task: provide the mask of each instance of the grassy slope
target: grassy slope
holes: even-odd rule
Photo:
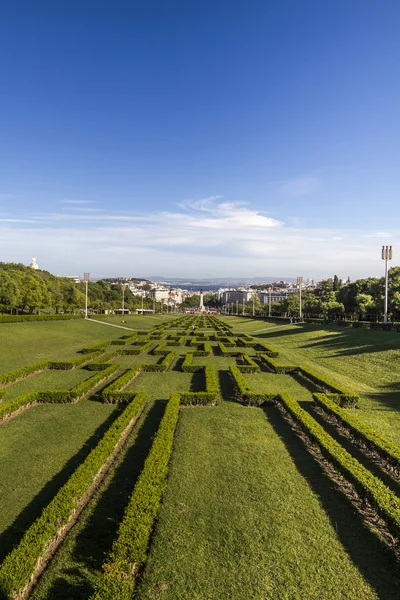
[[[1,494],[0,533],[12,526],[0,539],[0,546],[3,552],[10,541],[15,539],[40,512],[90,450],[99,440],[108,426],[107,420],[116,417],[116,405],[107,405],[88,400],[84,400],[76,404],[60,405],[39,405],[1,425],[0,448],[0,490]]]
[[[339,383],[361,394],[362,398],[357,416],[362,419],[396,444],[400,445],[400,371],[398,366],[400,358],[400,335],[392,332],[378,332],[349,328],[327,327],[323,329],[311,324],[302,326],[286,326],[255,334],[261,340],[277,348],[281,354],[279,358],[283,363],[302,364],[311,367]],[[251,326],[253,332],[263,328],[262,322],[258,321]],[[243,329],[239,321],[233,329]],[[232,316],[229,322],[234,324],[236,319]]]
[[[340,495],[334,496],[335,521],[329,519],[318,497],[323,493],[328,502],[333,493],[330,483],[324,481],[325,489],[313,490],[298,470],[286,448],[261,409],[248,409],[234,403],[225,403],[212,409],[184,409],[180,422],[169,482],[146,569],[136,600],[242,600],[248,598],[260,600],[329,599],[366,600],[379,597],[366,580],[378,585],[382,598],[388,598],[398,584],[383,561],[381,552],[372,545],[364,552],[368,536],[359,541],[360,525]],[[313,462],[305,454],[304,459],[311,480],[321,482],[322,476]],[[339,538],[342,534],[355,542],[345,549]],[[351,550],[355,562],[348,556]]]

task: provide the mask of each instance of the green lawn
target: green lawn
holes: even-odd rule
[[[247,597],[256,600],[324,600],[394,598],[400,593],[399,582],[392,573],[381,549],[352,512],[347,503],[332,487],[290,432],[286,440],[274,427],[282,421],[272,406],[266,413],[261,409],[244,407],[234,403],[225,403],[212,409],[182,411],[168,485],[143,579],[135,599],[140,600],[242,600]]]
[[[33,390],[53,390],[70,389],[85,380],[93,376],[94,372],[81,368],[72,370],[47,370],[30,376],[8,387],[6,395],[4,399],[12,398]]]
[[[50,500],[88,453],[98,442],[109,424],[109,420],[115,418],[119,409],[114,405],[109,405],[87,400],[82,400],[76,404],[56,405],[38,405],[12,419],[1,424],[0,447],[0,496],[1,500],[0,523],[0,545],[2,554],[12,541],[16,540]]]
[[[247,379],[252,391],[278,394],[281,393],[289,394],[298,400],[312,400],[312,393],[297,380],[288,374],[278,374],[261,372],[256,374],[245,374],[245,378]]]

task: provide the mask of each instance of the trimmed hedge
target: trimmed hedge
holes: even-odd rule
[[[101,350],[110,345],[111,345],[112,341],[113,340],[105,340],[107,341],[100,342],[91,346],[86,347],[81,350],[80,349],[80,353],[85,354],[91,353],[98,350]]]
[[[10,383],[13,383],[32,374],[41,372],[47,369],[49,362],[48,361],[44,361],[37,363],[8,372],[7,372],[0,375],[0,385],[4,386]]]
[[[380,479],[376,477],[353,457],[337,442],[305,411],[293,397],[283,393],[279,398],[285,408],[319,447],[326,458],[333,463],[346,478],[353,483],[360,495],[368,497],[378,511],[385,519],[396,536],[400,535],[400,500]]]
[[[237,359],[238,363],[237,365],[240,372],[245,373],[252,373],[259,372],[260,368],[258,364],[250,357],[246,354],[242,354],[242,356],[238,358]]]
[[[181,367],[183,372],[192,372],[192,373],[200,371],[204,369],[206,367],[203,365],[197,364],[193,364],[193,359],[194,353],[190,352],[188,353],[187,353],[185,357]]]
[[[256,393],[252,391],[246,379],[236,365],[232,365],[229,367],[231,375],[233,379],[235,389],[238,397],[244,404],[254,406],[259,406],[265,402],[269,402],[273,400],[277,397],[277,394]]]
[[[275,349],[272,348],[268,346],[262,342],[256,342],[258,343],[254,344],[254,350],[255,348],[257,354],[264,354],[272,358],[275,358],[279,356],[279,352]]]
[[[139,567],[143,565],[145,561],[151,533],[159,510],[168,472],[168,468],[173,446],[174,435],[179,416],[180,395],[175,393],[170,397],[158,430],[142,471],[138,479],[120,524],[118,533],[106,562],[103,566],[104,573],[96,586],[95,592],[90,596],[90,600],[131,600],[135,583],[133,578]]]
[[[193,352],[194,357],[195,356],[209,356],[211,353],[211,346],[210,346],[209,342],[204,342],[203,344],[199,344],[198,349]]]
[[[328,394],[331,399],[336,401],[341,406],[357,406],[360,399],[358,395],[355,394],[351,391],[345,388],[341,388],[331,381],[317,373],[304,366],[298,366],[297,371],[301,376],[310,381],[321,391]]]
[[[131,369],[125,372],[102,391],[102,398],[105,403],[118,403],[131,401],[135,396],[137,392],[126,392],[122,391],[142,372],[142,365],[138,364]]]
[[[68,403],[76,401],[80,399],[94,389],[97,385],[111,376],[119,369],[119,365],[110,365],[105,369],[98,372],[88,379],[82,382],[70,390],[41,390],[37,392],[37,401],[47,403]]]
[[[181,403],[187,405],[214,405],[218,403],[220,399],[220,390],[219,383],[216,371],[214,365],[208,365],[204,367],[206,384],[206,391],[202,392],[180,392],[181,399]]]
[[[5,401],[0,404],[0,420],[16,412],[22,408],[27,407],[38,402],[38,391],[32,391],[13,398]]]
[[[88,489],[92,485],[102,466],[112,455],[124,431],[133,419],[137,418],[146,400],[146,394],[137,394],[135,399],[113,423],[97,445],[90,453],[84,461],[74,472],[69,479],[26,532],[20,542],[6,558],[0,567],[0,594],[5,598],[15,598],[27,584],[33,573],[40,557],[44,555],[51,542],[57,538],[59,530],[66,525],[75,511],[81,507]]]
[[[240,348],[234,348],[228,349],[224,343],[218,341],[218,345],[219,349],[223,356],[228,357],[242,356],[243,352]]]
[[[175,352],[169,352],[163,359],[160,363],[154,364],[142,364],[141,366],[143,371],[148,372],[164,372],[168,370],[173,361],[175,357]]]
[[[81,365],[103,354],[102,350],[98,350],[90,354],[85,354],[69,361],[48,361],[48,369],[53,370],[72,370]]]
[[[270,357],[265,354],[260,354],[259,358],[265,365],[275,373],[278,374],[290,373],[296,371],[298,367],[287,365],[279,365],[274,359]]]
[[[83,319],[85,315],[81,314],[77,315],[73,314],[69,315],[58,315],[0,315],[0,323],[13,323],[18,322],[41,321],[66,320]]]
[[[400,467],[400,448],[386,439],[369,426],[359,420],[350,412],[339,407],[337,403],[331,400],[326,394],[317,393],[312,395],[316,404],[323,408],[328,414],[332,415],[356,437],[366,444],[370,448],[383,457],[396,467]]]
[[[3,398],[6,393],[7,390],[3,388],[2,390],[0,387],[0,399]]]

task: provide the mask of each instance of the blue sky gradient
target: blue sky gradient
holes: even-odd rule
[[[399,2],[302,0],[203,2],[46,2],[3,3],[0,12],[0,108],[1,130],[0,159],[0,260],[29,263],[33,254],[41,267],[59,274],[127,275],[206,276],[329,276],[356,277],[381,274],[380,245],[393,244],[395,265],[400,251],[400,35],[400,6]]]

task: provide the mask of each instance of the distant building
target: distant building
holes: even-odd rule
[[[237,302],[241,303],[246,302],[244,303],[250,302],[255,292],[251,290],[229,289],[231,290],[224,290],[220,296],[222,303],[228,303]]]
[[[30,268],[34,270],[38,270],[39,268],[38,263],[37,265],[36,258],[34,257],[32,257],[32,261],[29,266]]]

